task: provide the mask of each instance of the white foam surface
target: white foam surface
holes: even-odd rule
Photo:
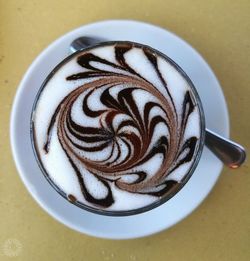
[[[70,93],[86,83],[94,81],[95,79],[67,81],[65,77],[87,70],[76,64],[76,58],[72,58],[69,62],[62,67],[48,82],[42,93],[38,102],[35,117],[35,125],[38,149],[41,155],[42,162],[53,182],[67,194],[72,194],[81,202],[88,205],[80,189],[79,183],[74,170],[63,150],[56,134],[56,122],[51,139],[50,150],[46,155],[43,149],[50,120],[59,103]],[[187,82],[179,72],[163,58],[157,57],[157,63],[160,71],[166,82],[176,107],[179,115],[180,115],[185,92],[191,89]],[[126,62],[142,76],[156,86],[159,91],[165,96],[167,96],[167,92],[148,59],[146,58],[141,49],[134,48],[125,54]],[[108,210],[126,210],[133,209],[145,206],[158,199],[152,196],[133,193],[129,193],[118,188],[111,182],[109,182],[115,201],[115,203]],[[105,122],[106,113],[101,117],[91,118],[84,114],[82,108],[83,99],[87,94],[89,90],[85,90],[77,99],[72,106],[72,118],[77,124],[89,127],[100,127],[100,122]],[[83,165],[77,164],[89,192],[97,199],[103,198],[107,193],[107,188],[92,174]],[[161,154],[157,154],[145,163],[129,171],[130,174],[136,171],[144,171],[148,173],[147,180],[151,177],[158,171],[162,164],[163,158]],[[111,144],[102,150],[95,152],[84,152],[76,148],[71,144],[73,152],[87,160],[100,161],[107,159],[111,153],[112,147],[112,142]],[[194,136],[199,137],[200,132],[198,108],[195,108],[194,112],[190,115],[185,132],[184,139]],[[152,94],[142,90],[137,90],[133,92],[133,97],[139,107],[139,111],[142,117],[145,104],[150,101],[158,102]],[[87,103],[92,111],[108,109],[100,101],[100,96],[105,86],[94,91],[90,96]],[[116,163],[118,164],[125,159],[128,153],[128,147],[122,139],[117,139],[117,145],[114,145],[113,156],[106,162],[112,162],[118,155],[118,145],[121,150],[122,152]],[[162,123],[158,123],[155,128],[148,150],[152,149],[159,137],[169,135],[168,127]],[[180,182],[188,171],[193,162],[189,162],[179,167],[166,178]],[[114,53],[114,47],[109,47],[94,49],[94,54],[117,64]],[[120,73],[121,70],[113,69],[113,66],[105,65],[93,61],[91,65],[97,68]],[[113,122],[115,128],[123,121],[131,118],[124,114],[118,114],[115,118]],[[151,110],[149,117],[149,123],[155,115],[166,116],[164,112],[156,107]],[[116,100],[118,92],[122,89],[127,87],[120,84],[110,89],[110,93]],[[139,131],[133,127],[124,127],[119,132],[133,133],[140,137]],[[138,175],[125,175],[121,178],[124,182],[131,183],[136,179]],[[75,140],[75,143],[82,146],[91,146],[91,144]],[[133,147],[130,141],[127,140],[131,148]],[[72,135],[68,133],[69,136],[74,139]],[[94,145],[102,144],[102,141]],[[126,71],[126,75],[131,74]]]

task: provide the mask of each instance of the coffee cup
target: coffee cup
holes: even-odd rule
[[[56,191],[66,199],[77,206],[94,213],[115,216],[123,216],[141,213],[152,209],[166,202],[182,189],[192,175],[199,161],[204,144],[205,130],[205,120],[201,102],[198,94],[192,82],[187,75],[177,64],[164,54],[148,46],[132,42],[122,41],[104,42],[77,52],[69,56],[56,66],[43,83],[36,97],[33,108],[31,120],[31,137],[33,149],[37,162],[45,177]]]

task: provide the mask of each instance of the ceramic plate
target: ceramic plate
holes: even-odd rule
[[[26,187],[32,196],[44,210],[60,222],[73,229],[86,234],[98,237],[114,239],[126,239],[147,236],[171,227],[191,213],[207,196],[215,184],[222,169],[222,163],[205,148],[198,166],[195,172],[189,181],[179,193],[166,203],[146,213],[125,217],[109,217],[90,213],[71,204],[59,195],[49,184],[39,169],[32,151],[30,136],[30,115],[35,96],[41,84],[49,72],[64,58],[68,55],[70,43],[76,38],[82,36],[95,36],[109,40],[129,40],[149,45],[167,55],[184,69],[195,85],[201,98],[205,113],[207,127],[226,137],[229,137],[229,123],[227,107],[220,85],[211,69],[201,55],[182,39],[167,30],[146,23],[124,20],[109,20],[86,25],[66,34],[54,42],[39,55],[29,68],[19,86],[14,102],[11,117],[11,143],[14,159],[20,176]]]

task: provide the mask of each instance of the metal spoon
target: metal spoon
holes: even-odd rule
[[[107,40],[102,38],[96,37],[91,37],[83,36],[85,37],[80,37],[76,39],[70,44],[69,51],[71,53],[73,53],[79,50],[95,45],[99,43],[107,41]]]
[[[205,141],[205,145],[227,166],[234,169],[240,167],[246,158],[246,153],[244,148],[240,145],[215,133],[213,131],[206,129]],[[70,53],[73,53],[77,51],[91,46],[108,40],[95,37],[91,37],[83,36],[85,37],[80,37],[76,39],[71,43],[70,48]]]

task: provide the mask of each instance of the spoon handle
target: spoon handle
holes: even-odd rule
[[[246,158],[246,153],[244,148],[240,145],[215,133],[213,131],[206,129],[206,133],[205,142],[206,146],[227,166],[234,169],[240,167],[245,160]]]

